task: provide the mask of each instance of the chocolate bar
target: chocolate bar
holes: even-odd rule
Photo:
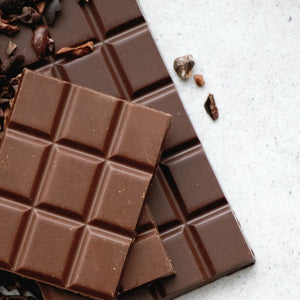
[[[164,248],[154,220],[149,208],[146,204],[141,213],[138,224],[138,234],[129,252],[120,282],[119,293],[122,293],[158,279],[175,274],[169,258]]]
[[[142,107],[84,88],[26,70],[23,75],[0,151],[0,206],[1,224],[0,233],[1,239],[6,241],[0,248],[0,267],[6,270],[96,298],[114,299],[129,248],[135,235],[135,228],[142,206],[160,151],[161,145],[169,125],[170,116],[164,113]]]
[[[124,292],[127,290],[132,289],[149,282],[166,276],[174,274],[172,267],[164,249],[159,235],[148,207],[146,205],[142,211],[138,224],[140,231],[135,242],[129,252],[120,284],[120,288],[119,292]],[[40,287],[44,300],[65,299],[88,299],[84,297],[64,290],[61,290],[49,285],[38,283]]]
[[[80,58],[72,59],[54,55],[47,60],[40,61],[36,58],[24,64],[41,72],[131,101],[167,112],[173,115],[172,122],[164,148],[163,158],[155,176],[148,198],[149,207],[158,223],[160,232],[176,271],[176,276],[135,292],[138,299],[168,299],[179,295],[254,263],[254,256],[243,235],[231,208],[228,203],[209,164],[200,142],[188,118],[174,86],[161,58],[140,10],[135,0],[91,0],[89,5],[81,7],[74,1],[62,0],[63,8],[54,25],[48,27],[58,51],[62,47],[78,45],[89,40],[95,41],[95,47],[92,53]],[[26,37],[24,41],[19,43],[19,50],[26,48]],[[74,33],[80,32],[77,37]],[[29,54],[33,49],[28,49]]]

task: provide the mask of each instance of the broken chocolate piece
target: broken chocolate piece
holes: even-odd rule
[[[192,69],[195,63],[193,59],[192,55],[187,55],[185,56],[179,57],[174,60],[174,69],[178,75],[181,79],[187,79],[191,77],[192,75]]]
[[[62,48],[58,51],[57,52],[58,56],[59,54],[63,54],[65,55],[69,58],[73,58],[80,57],[84,56],[92,52],[94,47],[94,42],[92,41],[90,41],[86,43],[76,47],[64,47]]]
[[[6,54],[10,57],[14,55],[17,48],[17,45],[10,40],[8,43],[6,50]]]
[[[218,110],[216,106],[213,94],[209,94],[207,99],[204,105],[206,111],[214,121],[218,118]]]
[[[0,16],[0,32],[2,32],[9,36],[13,36],[15,33],[19,31],[19,27],[14,25],[9,24],[9,22],[8,21],[4,19]]]
[[[205,85],[205,81],[204,80],[203,75],[199,74],[195,74],[197,75],[194,75],[194,79],[197,86],[201,87]]]
[[[54,48],[54,41],[50,38],[49,34],[48,27],[44,25],[40,25],[34,32],[31,43],[35,51],[39,58],[41,58],[45,57],[49,55],[53,52]]]
[[[62,5],[60,1],[61,0],[52,0],[48,5],[46,9],[45,15],[47,24],[52,25],[53,25],[57,16],[60,12],[62,9]]]

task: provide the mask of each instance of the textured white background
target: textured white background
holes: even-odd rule
[[[300,84],[300,0],[221,0],[217,1],[191,0],[139,0],[155,39],[204,148],[224,191],[235,211],[251,246],[256,254],[257,264],[185,295],[183,299],[300,299]],[[196,87],[193,81],[183,82],[175,74],[172,67],[174,57],[192,53],[196,62],[195,71],[205,75],[206,85],[203,89]],[[202,106],[209,92],[214,94],[219,110],[219,121],[213,122],[208,116]]]

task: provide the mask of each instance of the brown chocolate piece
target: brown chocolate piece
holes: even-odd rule
[[[13,110],[0,151],[0,220],[0,240],[7,241],[0,249],[0,268],[96,298],[113,299],[115,295],[128,250],[134,237],[134,231],[151,177],[160,152],[160,148],[170,122],[170,116],[164,113],[131,104],[124,101],[27,70],[24,74],[15,101]]]
[[[138,224],[140,231],[135,242],[129,252],[129,256],[128,256],[120,284],[120,291],[124,292],[125,291],[152,281],[169,275],[174,274],[170,261],[164,249],[156,227],[154,224],[153,218],[147,206],[145,206],[141,214]],[[67,299],[75,299],[87,300],[87,298],[55,288],[51,286],[39,283],[39,284],[44,300]]]
[[[166,141],[162,160],[155,177],[148,198],[148,202],[152,212],[159,225],[159,230],[176,271],[176,276],[167,278],[144,289],[139,289],[133,294],[128,294],[128,299],[170,299],[253,263],[254,256],[244,238],[239,225],[220,187],[186,113],[135,0],[112,0],[90,1],[89,5],[82,7],[75,1],[62,0],[63,9],[57,18],[54,26],[49,28],[50,34],[55,41],[57,50],[65,46],[76,46],[90,40],[95,41],[95,47],[93,52],[83,57],[70,60],[51,57],[55,62],[42,62],[29,65],[40,72],[91,88],[147,106],[159,109],[174,115]],[[192,233],[190,224],[199,220],[199,235]],[[29,48],[26,60],[30,61],[31,46]],[[19,40],[17,52],[20,51],[21,43]],[[7,37],[2,35],[0,41]],[[21,35],[17,34],[13,39]]]
[[[209,115],[214,121],[218,118],[218,107],[217,109],[213,94],[209,94],[207,99],[204,105],[206,111]]]

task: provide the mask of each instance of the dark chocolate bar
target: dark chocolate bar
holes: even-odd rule
[[[155,176],[151,190],[148,196],[148,202],[154,216],[158,223],[162,238],[172,260],[177,275],[135,292],[137,299],[169,299],[201,286],[218,278],[254,263],[254,256],[244,238],[239,225],[219,185],[203,150],[202,146],[195,133],[157,49],[137,4],[135,0],[91,0],[89,5],[81,7],[74,1],[62,0],[63,8],[54,25],[49,30],[58,51],[61,47],[79,45],[89,40],[95,41],[95,47],[92,53],[80,58],[72,59],[54,55],[47,61],[31,61],[30,67],[50,75],[147,106],[159,109],[173,115],[171,127],[164,147],[163,158]],[[20,45],[26,45],[26,37]],[[28,49],[30,54],[33,49]]]
[[[125,101],[30,71],[26,70],[23,75],[0,151],[0,211],[1,219],[0,238],[5,242],[0,245],[0,268],[96,298],[113,299],[115,296],[129,248],[135,236],[135,228],[150,181],[159,155],[162,142],[169,126],[170,116],[164,113],[131,104]]]

